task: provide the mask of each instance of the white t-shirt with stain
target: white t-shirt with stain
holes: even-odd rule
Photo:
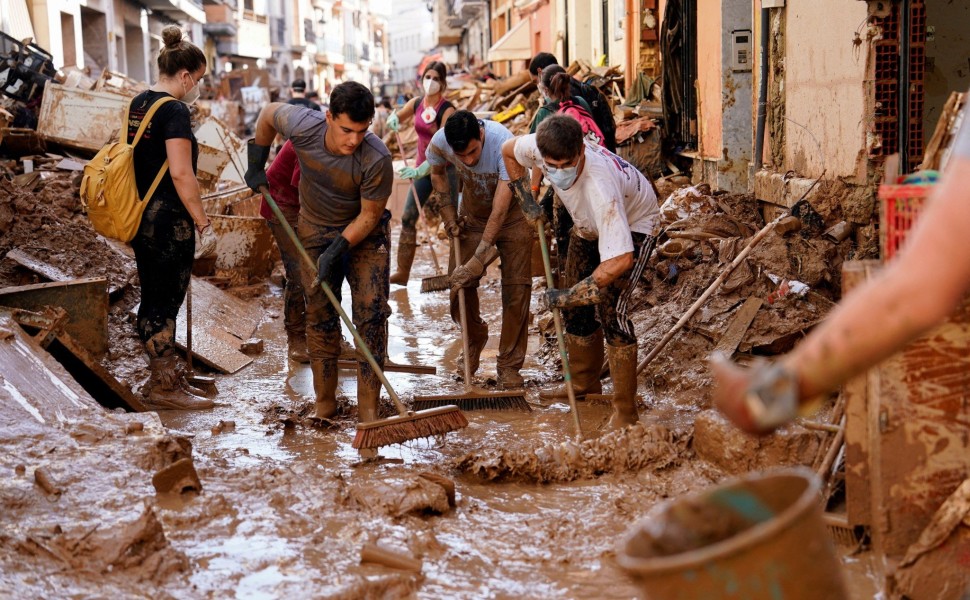
[[[572,186],[567,190],[552,186],[572,218],[577,235],[586,240],[597,240],[601,262],[634,251],[631,231],[652,235],[660,217],[656,194],[651,184],[641,172],[626,161],[602,147],[586,142],[585,147],[585,166]],[[517,139],[514,154],[517,162],[527,168],[539,167],[545,173],[545,165],[537,146],[534,133]]]

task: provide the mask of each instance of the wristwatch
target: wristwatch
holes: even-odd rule
[[[755,369],[752,379],[744,399],[745,405],[754,425],[760,430],[767,432],[787,423],[797,416],[799,381],[797,373],[777,361],[763,368]]]

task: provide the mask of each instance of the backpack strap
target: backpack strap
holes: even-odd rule
[[[149,109],[142,121],[132,143],[132,147],[135,147],[142,137],[157,109],[164,104],[175,99],[169,96],[165,96],[157,100]],[[153,195],[160,183],[163,177],[168,170],[168,160],[166,159],[150,187],[143,201],[147,202]],[[130,102],[125,112],[125,122],[127,125],[129,116]],[[125,127],[125,141],[127,138],[127,127]]]

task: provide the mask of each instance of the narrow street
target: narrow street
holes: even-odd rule
[[[398,596],[411,589],[420,597],[632,597],[634,588],[611,561],[615,543],[633,520],[658,499],[708,485],[712,480],[700,469],[688,467],[657,473],[650,470],[563,484],[491,483],[469,475],[456,478],[457,507],[443,516],[395,514],[415,499],[404,497],[423,493],[415,486],[416,473],[431,471],[452,479],[456,474],[450,467],[460,456],[477,450],[564,443],[574,435],[566,405],[539,406],[533,384],[528,394],[533,413],[468,411],[469,428],[440,439],[381,449],[382,462],[362,464],[352,446],[354,419],[341,419],[337,432],[300,425],[284,428],[280,418],[302,411],[312,396],[308,366],[285,363],[285,338],[278,310],[262,323],[256,335],[265,341],[265,351],[243,372],[219,380],[220,393],[215,411],[159,414],[167,428],[192,436],[194,461],[205,489],[199,497],[164,504],[159,513],[170,543],[187,554],[195,568],[180,585],[168,589],[175,596],[247,597]],[[392,288],[389,357],[396,363],[436,366],[438,375],[387,374],[394,388],[401,395],[459,393],[462,385],[452,374],[461,346],[459,332],[447,315],[447,292],[420,294],[421,277],[434,275],[427,253],[420,251],[408,288]],[[400,575],[376,565],[359,565],[360,547],[369,541],[411,554],[424,562],[423,577]],[[496,280],[490,279],[482,296],[483,318],[492,324],[501,319]],[[549,371],[535,362],[536,336],[532,335],[524,375],[529,383],[549,379]],[[608,406],[583,406],[583,424],[591,429],[608,418]],[[478,376],[493,377],[498,335],[491,335]],[[338,394],[354,404],[354,372],[343,370]],[[235,421],[234,430],[215,435],[210,431],[221,421]]]

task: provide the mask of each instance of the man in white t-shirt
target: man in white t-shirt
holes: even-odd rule
[[[601,391],[599,379],[603,364],[602,339],[605,334],[609,363],[614,385],[614,413],[609,426],[616,428],[637,423],[636,390],[637,343],[632,324],[627,315],[631,295],[642,274],[655,240],[654,231],[660,220],[656,194],[650,181],[633,166],[604,148],[586,143],[579,122],[566,115],[554,115],[543,121],[536,133],[511,140],[504,145],[503,154],[514,191],[525,214],[533,223],[545,217],[530,191],[527,170],[538,166],[574,220],[563,282],[569,289],[549,289],[544,296],[548,306],[563,309],[566,326],[566,341],[577,397]]]
[[[524,384],[520,373],[527,349],[529,305],[531,297],[531,259],[533,243],[532,229],[509,188],[509,179],[502,156],[502,145],[514,136],[502,125],[492,121],[481,121],[466,109],[455,112],[433,137],[426,152],[435,198],[440,206],[440,213],[453,243],[459,243],[463,265],[455,266],[454,256],[450,256],[451,288],[451,314],[454,321],[460,323],[457,290],[464,288],[466,304],[470,365],[472,374],[477,370],[481,352],[488,340],[488,325],[481,319],[477,289],[492,245],[496,246],[501,260],[502,321],[497,362],[497,383],[504,389],[518,389]],[[453,165],[463,185],[459,220],[451,199],[450,185],[446,170],[448,164]]]

